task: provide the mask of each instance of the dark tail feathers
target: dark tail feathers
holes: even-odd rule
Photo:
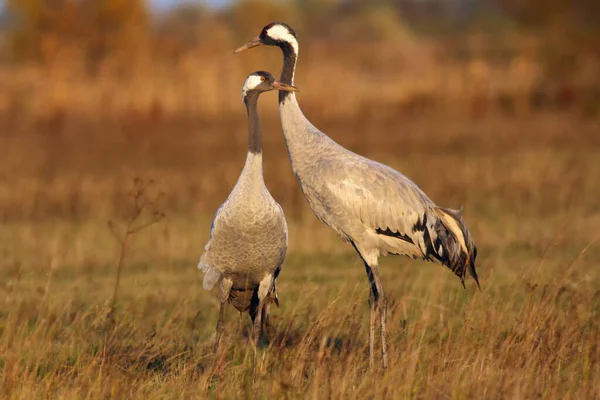
[[[449,268],[461,279],[464,288],[465,286],[464,280],[467,269],[477,284],[478,288],[481,289],[475,267],[475,261],[477,254],[477,249],[467,228],[462,217],[462,208],[459,210],[455,210],[444,208],[437,209],[442,213],[434,226],[437,236],[433,244],[435,256],[438,260]],[[461,243],[461,239],[464,239],[466,250]]]

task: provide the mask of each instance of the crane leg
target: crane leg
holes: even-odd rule
[[[252,336],[253,356],[253,364],[252,369],[253,383],[256,378],[256,370],[258,354],[258,346],[261,334],[262,326],[262,317],[264,305],[264,301],[260,299],[257,311],[256,316],[253,322]]]
[[[374,366],[374,347],[375,335],[376,313],[376,304],[375,297],[372,290],[370,288],[369,302],[370,314],[369,337],[369,366],[371,370]]]
[[[370,320],[369,343],[369,362],[371,367],[373,367],[374,349],[375,321],[379,311],[382,357],[382,361],[383,369],[386,370],[389,365],[387,338],[387,301],[377,266],[369,266],[365,261],[365,267],[371,288],[370,301]]]
[[[383,286],[378,271],[378,267],[373,267],[374,274],[376,283],[378,288],[379,296],[379,303],[381,338],[382,360],[383,369],[386,370],[389,365],[388,347],[387,338],[388,338],[387,331],[387,317],[388,307],[387,298],[384,292]]]
[[[216,338],[214,346],[214,352],[216,353],[218,349],[222,334],[224,330],[224,315],[225,303],[221,301],[220,305],[219,314],[216,327]]]
[[[216,353],[218,349],[221,337],[224,330],[224,314],[225,306],[229,298],[231,289],[233,284],[232,280],[226,278],[221,280],[219,287],[219,292],[220,306],[216,329],[216,338],[214,348],[214,352]]]
[[[261,301],[258,306],[257,312],[255,318],[253,322],[252,337],[253,344],[255,347],[258,345],[262,328],[263,323],[262,320],[263,314],[264,302]]]
[[[262,317],[260,335],[260,342],[263,344],[268,343],[269,339],[268,334],[268,329],[267,329],[269,322],[268,313],[269,315],[269,304],[266,300],[263,305],[262,313]]]

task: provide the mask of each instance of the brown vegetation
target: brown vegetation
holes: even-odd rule
[[[393,351],[389,373],[373,379],[366,366],[366,281],[362,267],[351,250],[315,219],[305,203],[291,170],[276,119],[265,120],[265,170],[268,187],[284,208],[290,224],[290,250],[280,281],[282,308],[273,310],[273,342],[263,354],[256,388],[251,384],[251,366],[245,334],[246,316],[235,318],[229,310],[225,351],[215,364],[211,353],[217,305],[213,296],[203,291],[196,263],[208,235],[210,216],[234,184],[244,159],[246,131],[243,117],[218,125],[179,122],[121,125],[68,123],[63,133],[48,137],[44,131],[16,131],[2,137],[3,156],[0,243],[3,302],[0,306],[1,385],[4,396],[29,397],[45,394],[100,397],[254,396],[408,397],[596,397],[600,390],[594,378],[599,372],[599,294],[598,193],[600,146],[597,121],[584,121],[565,114],[527,119],[497,119],[474,123],[445,119],[356,119],[352,125],[308,114],[314,122],[346,146],[398,168],[419,183],[439,204],[456,207],[464,203],[466,217],[480,250],[478,262],[484,292],[478,293],[472,284],[464,292],[457,280],[440,266],[398,258],[386,258],[382,271],[392,305],[390,328]],[[168,218],[135,236],[123,269],[110,351],[102,369],[105,315],[113,292],[117,245],[105,223],[108,218],[130,215],[128,196],[132,176],[152,177],[165,194],[159,206]]]

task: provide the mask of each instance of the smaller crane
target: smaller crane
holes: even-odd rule
[[[253,343],[255,351],[260,338],[264,333],[268,315],[268,306],[272,301],[279,305],[275,281],[280,272],[286,253],[288,241],[288,228],[282,208],[273,198],[265,185],[263,174],[261,126],[257,108],[258,99],[261,93],[276,89],[283,91],[298,91],[296,87],[276,81],[269,72],[257,71],[248,76],[243,86],[242,99],[247,109],[249,126],[248,150],[245,165],[235,186],[225,202],[218,208],[212,223],[209,240],[200,259],[198,268],[204,272],[203,288],[209,291],[218,284],[220,305],[214,350],[217,351],[224,327],[224,306],[228,302],[241,312],[248,312],[253,322]]]

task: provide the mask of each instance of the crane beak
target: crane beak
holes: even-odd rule
[[[294,86],[284,83],[278,81],[274,81],[272,84],[273,87],[278,90],[292,92],[301,91],[300,89]]]
[[[259,36],[258,36],[253,39],[247,43],[235,50],[234,53],[235,54],[239,53],[248,49],[254,48],[255,47],[262,46],[263,44]]]

